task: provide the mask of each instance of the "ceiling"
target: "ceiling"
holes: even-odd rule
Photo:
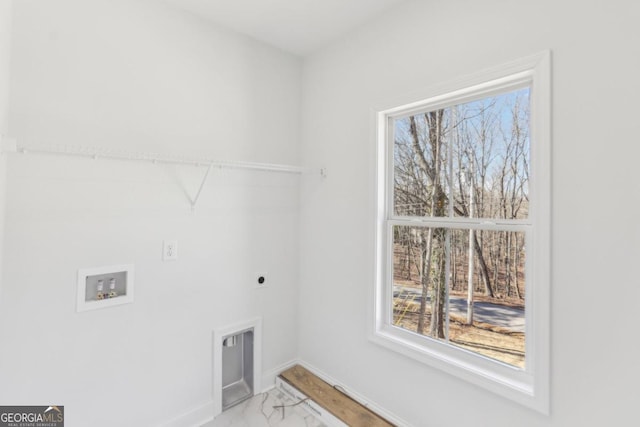
[[[377,15],[406,0],[225,0],[163,0],[171,5],[198,15],[213,22],[298,55],[308,54],[343,35]]]

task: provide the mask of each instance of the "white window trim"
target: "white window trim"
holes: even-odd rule
[[[550,334],[550,268],[551,126],[551,56],[549,50],[539,53],[432,88],[404,99],[394,100],[393,104],[374,109],[377,135],[376,202],[376,256],[375,288],[372,298],[372,319],[369,337],[375,343],[475,384],[545,414],[549,414]],[[522,370],[469,351],[393,326],[391,322],[392,283],[389,262],[386,257],[393,221],[387,216],[390,208],[387,195],[391,193],[389,174],[393,169],[388,138],[390,120],[423,111],[427,108],[434,109],[461,103],[507,91],[524,84],[530,85],[531,106],[530,129],[531,133],[530,190],[531,208],[528,219],[520,222],[529,242],[526,269],[527,285],[525,306],[526,342],[526,368]],[[430,222],[470,227],[469,222],[458,218],[429,218]],[[503,224],[497,220],[490,224],[471,225],[472,228],[500,229]],[[516,225],[519,221],[509,221],[510,230]]]

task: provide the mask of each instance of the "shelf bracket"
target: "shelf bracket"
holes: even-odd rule
[[[208,177],[212,168],[213,168],[213,163],[210,163],[203,178],[199,188],[193,200],[191,200],[191,208],[193,213],[195,210],[196,205],[201,195],[203,189],[206,183]]]

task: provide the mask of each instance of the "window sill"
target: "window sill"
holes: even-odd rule
[[[370,335],[370,340],[374,343],[422,363],[457,377],[507,398],[544,414],[549,414],[548,397],[535,392],[533,376],[525,371],[471,352],[389,325],[384,325]]]

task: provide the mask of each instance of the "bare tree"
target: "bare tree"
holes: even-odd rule
[[[418,124],[415,116],[410,117],[410,125],[409,130],[412,140],[412,146],[417,162],[423,173],[427,178],[427,185],[430,190],[429,197],[423,200],[430,206],[426,210],[431,216],[441,217],[445,215],[446,196],[442,186],[441,177],[443,160],[444,110],[438,110],[423,114],[425,132],[420,132]],[[422,290],[417,331],[423,335],[427,310],[427,298],[431,293],[431,318],[429,334],[435,337],[444,338],[445,263],[445,229],[429,227],[422,232],[421,280]]]
[[[526,218],[528,211],[528,166],[529,158],[528,111],[528,93],[515,92],[506,96],[490,98],[397,119],[394,149],[394,215],[414,217],[446,217],[450,215],[471,218],[508,219]],[[445,338],[445,300],[447,296],[446,279],[452,278],[451,290],[468,292],[468,323],[473,324],[474,291],[483,292],[488,298],[521,297],[524,254],[524,236],[522,232],[473,229],[460,233],[450,228],[417,224],[393,228],[396,253],[394,277],[414,282],[421,290],[416,332],[438,338]],[[453,266],[450,272],[446,271],[448,255]],[[468,279],[461,283],[458,276],[463,276]],[[466,271],[460,266],[466,262]]]

